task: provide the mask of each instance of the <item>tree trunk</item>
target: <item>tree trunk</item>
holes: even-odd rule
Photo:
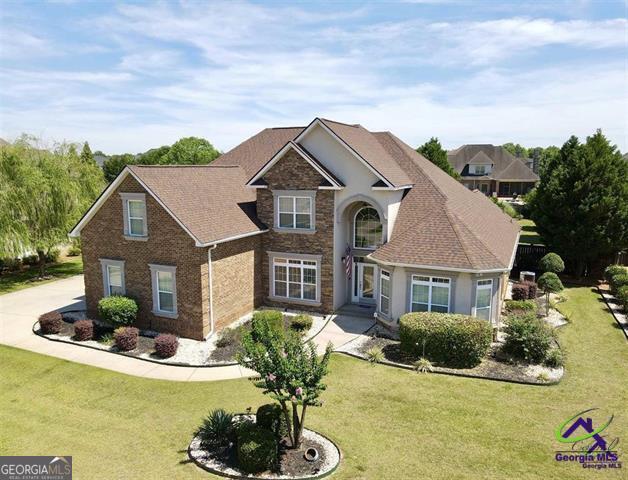
[[[301,439],[299,433],[300,429],[299,426],[298,405],[295,403],[292,404],[293,414],[293,437],[294,435],[293,448],[295,449],[299,449],[301,444]]]
[[[291,445],[294,447],[295,443],[294,438],[292,431],[292,427],[289,415],[289,412],[285,401],[280,401],[280,402],[286,423],[287,423],[287,427],[288,435]]]
[[[46,259],[46,255],[44,251],[42,250],[38,250],[37,252],[39,259],[38,267],[39,269],[39,279],[43,279],[45,274]]]

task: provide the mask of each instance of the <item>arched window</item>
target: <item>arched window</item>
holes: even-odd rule
[[[356,214],[354,222],[354,248],[361,248],[374,249],[382,243],[382,225],[378,213],[373,207],[367,206],[360,209]]]

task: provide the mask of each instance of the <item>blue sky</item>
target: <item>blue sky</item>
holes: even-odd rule
[[[46,141],[89,141],[93,148],[109,153],[138,152],[192,135],[205,137],[225,151],[267,126],[306,125],[315,115],[363,125],[372,130],[391,130],[413,147],[436,135],[448,149],[467,143],[503,143],[512,140],[529,146],[561,144],[573,133],[583,138],[600,127],[623,151],[628,150],[627,33],[625,0],[523,1],[419,0],[375,2],[334,1],[314,2],[292,1],[272,2],[216,1],[146,2],[62,1],[50,2],[0,2],[0,136],[11,140],[23,131],[40,136]]]

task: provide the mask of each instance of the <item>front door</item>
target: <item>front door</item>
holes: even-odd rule
[[[361,303],[374,304],[376,298],[375,294],[376,278],[375,274],[376,266],[368,263],[356,262],[354,266],[353,297],[353,302]]]

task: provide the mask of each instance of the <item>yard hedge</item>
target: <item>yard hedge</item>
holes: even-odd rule
[[[537,318],[534,312],[522,315],[513,315],[507,319],[504,331],[507,335],[503,347],[503,351],[519,359],[535,364],[542,363],[546,358],[552,346],[555,336],[554,330],[542,320]]]
[[[472,367],[478,365],[488,352],[492,337],[492,328],[489,322],[466,315],[456,314],[446,314],[431,312],[416,312],[403,315],[400,319],[400,338],[402,350],[417,357],[425,357],[432,361],[455,367]]]
[[[262,310],[254,313],[252,319],[252,330],[255,331],[256,330],[255,325],[256,323],[263,322],[267,324],[271,329],[275,331],[283,334],[284,330],[284,326],[283,313],[279,311],[275,310]]]
[[[274,468],[278,462],[278,443],[275,436],[271,431],[256,426],[254,427],[241,429],[238,435],[237,446],[237,452],[238,464],[241,469],[248,473],[256,473]]]
[[[624,271],[623,273],[618,273],[612,276],[610,282],[611,288],[614,293],[618,292],[621,287],[628,285],[628,272]]]
[[[128,297],[113,295],[111,296],[102,298],[98,303],[98,313],[101,319],[109,323],[114,326],[125,326],[133,324],[137,318],[138,308],[136,301]]]

